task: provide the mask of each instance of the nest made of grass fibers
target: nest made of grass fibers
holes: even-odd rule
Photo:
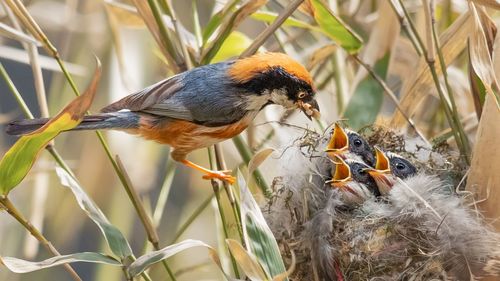
[[[385,128],[373,126],[360,131],[369,143],[399,154],[411,161],[418,169],[418,174],[395,186],[387,196],[369,199],[358,205],[346,204],[337,190],[325,183],[331,176],[332,164],[323,151],[331,135],[331,129],[322,134],[307,131],[291,146],[284,149],[278,161],[283,161],[283,172],[273,181],[274,196],[262,210],[282,249],[283,256],[288,260],[290,251],[294,252],[297,258],[295,271],[290,280],[475,280],[485,276],[498,276],[500,269],[500,238],[475,209],[471,194],[457,189],[466,169],[452,150],[442,146],[431,147],[418,139],[409,138]]]

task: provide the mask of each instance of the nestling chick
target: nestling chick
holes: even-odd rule
[[[250,57],[202,66],[168,78],[103,108],[102,113],[85,117],[82,123],[72,130],[93,130],[108,129],[125,131],[172,147],[171,155],[174,160],[205,173],[204,179],[219,179],[232,183],[235,179],[226,172],[208,170],[187,160],[185,156],[194,150],[212,145],[235,136],[242,132],[263,108],[271,104],[276,104],[289,109],[301,109],[309,119],[319,116],[319,107],[314,98],[315,92],[312,78],[306,68],[285,54],[277,53],[261,53]],[[7,128],[7,134],[20,135],[28,133],[44,125],[49,119],[19,120],[12,122]]]
[[[417,174],[417,170],[415,166],[403,157],[391,152],[384,152],[375,146],[376,156],[376,161],[375,168],[369,169],[366,171],[372,176],[376,183],[381,194],[381,195],[385,195],[389,193],[392,189],[393,185],[397,183],[397,178],[404,179],[408,178]]]
[[[335,162],[335,167],[332,171],[332,180],[325,182],[330,184],[332,188],[336,189],[341,193],[343,201],[348,204],[359,204],[372,197],[380,195],[375,182],[366,171],[371,167],[362,162],[350,159],[344,160],[338,156]]]
[[[370,166],[373,166],[375,163],[375,159],[372,147],[368,143],[368,142],[357,133],[353,131],[346,129],[345,130],[337,123],[335,123],[332,135],[325,150],[330,158],[333,159],[338,156],[344,159],[350,159],[359,160],[364,162]]]

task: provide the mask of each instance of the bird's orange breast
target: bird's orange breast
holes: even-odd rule
[[[248,117],[232,124],[218,127],[209,127],[182,120],[169,120],[153,122],[152,117],[145,116],[140,119],[140,127],[131,133],[138,134],[147,139],[153,140],[163,144],[167,144],[176,150],[182,151],[186,154],[193,150],[209,146],[219,142],[233,137],[239,134],[248,126],[249,122]]]

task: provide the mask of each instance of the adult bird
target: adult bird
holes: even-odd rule
[[[338,123],[335,123],[333,131],[329,141],[325,150],[328,156],[333,160],[338,156],[344,159],[353,159],[360,160],[371,166],[375,165],[375,160],[374,153],[373,149],[368,143],[361,135],[356,132],[347,129],[343,129]]]
[[[242,132],[263,108],[271,104],[278,104],[288,109],[299,108],[310,118],[319,116],[319,107],[314,98],[315,90],[311,76],[304,66],[283,53],[260,53],[247,58],[239,59],[198,67],[168,78],[122,99],[103,108],[100,114],[86,116],[80,125],[72,130],[95,130],[104,129],[119,130],[172,146],[171,156],[175,160],[204,173],[203,179],[219,179],[233,184],[234,180],[229,171],[215,171],[204,168],[187,160],[185,156],[194,150],[212,145],[235,136]],[[28,133],[46,124],[47,119],[13,121],[7,128],[7,133],[17,135]]]
[[[377,147],[375,147],[376,155],[376,163],[374,168],[367,169],[367,171],[370,175],[375,181],[382,196],[389,193],[394,185],[398,182],[398,178],[403,180],[416,175],[417,173],[417,169],[412,163],[401,156],[395,153],[389,152],[384,152]]]
[[[350,159],[343,160],[343,159],[337,156],[337,161],[334,161],[335,167],[332,171],[332,179],[326,182],[330,184],[333,189],[338,189],[342,196],[343,202],[350,204],[359,204],[372,197],[380,195],[376,183],[373,178],[371,178],[367,171],[370,167],[363,162]]]

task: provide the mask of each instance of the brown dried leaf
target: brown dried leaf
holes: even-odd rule
[[[486,35],[481,21],[480,13],[485,13],[484,11],[476,9],[475,5],[471,2],[469,2],[469,6],[471,13],[473,16],[473,30],[469,37],[470,42],[469,49],[470,47],[471,64],[476,75],[480,78],[484,85],[487,94],[492,96],[498,108],[500,109],[500,98],[496,92],[494,91],[499,89],[490,53]],[[493,24],[492,21],[487,21],[483,20],[483,23],[488,24]],[[487,20],[488,16],[483,14],[482,18]]]
[[[482,5],[496,9],[500,9],[500,1],[494,0],[473,0],[473,2],[478,3],[476,4]]]
[[[409,77],[405,82],[402,89],[402,97],[400,100],[400,105],[402,109],[410,118],[418,108],[418,104],[427,96],[433,81],[429,68],[424,57],[422,57],[419,62],[413,76]],[[448,65],[466,48],[467,38],[472,31],[473,19],[470,13],[466,12],[459,17],[440,37],[441,47],[446,65]],[[395,128],[401,128],[407,124],[406,120],[400,112],[396,110],[391,119],[391,126]],[[440,65],[436,64],[437,72],[441,73]]]
[[[500,114],[491,95],[487,95],[485,101],[481,118],[476,136],[476,144],[473,153],[469,175],[467,182],[467,189],[478,194],[478,200],[486,199],[485,201],[478,204],[478,206],[483,212],[486,218],[493,220],[493,224],[496,229],[500,231],[500,220],[496,219],[500,217],[500,208],[498,208],[500,201],[500,173],[497,171],[500,166],[500,147],[497,140],[500,139]]]

